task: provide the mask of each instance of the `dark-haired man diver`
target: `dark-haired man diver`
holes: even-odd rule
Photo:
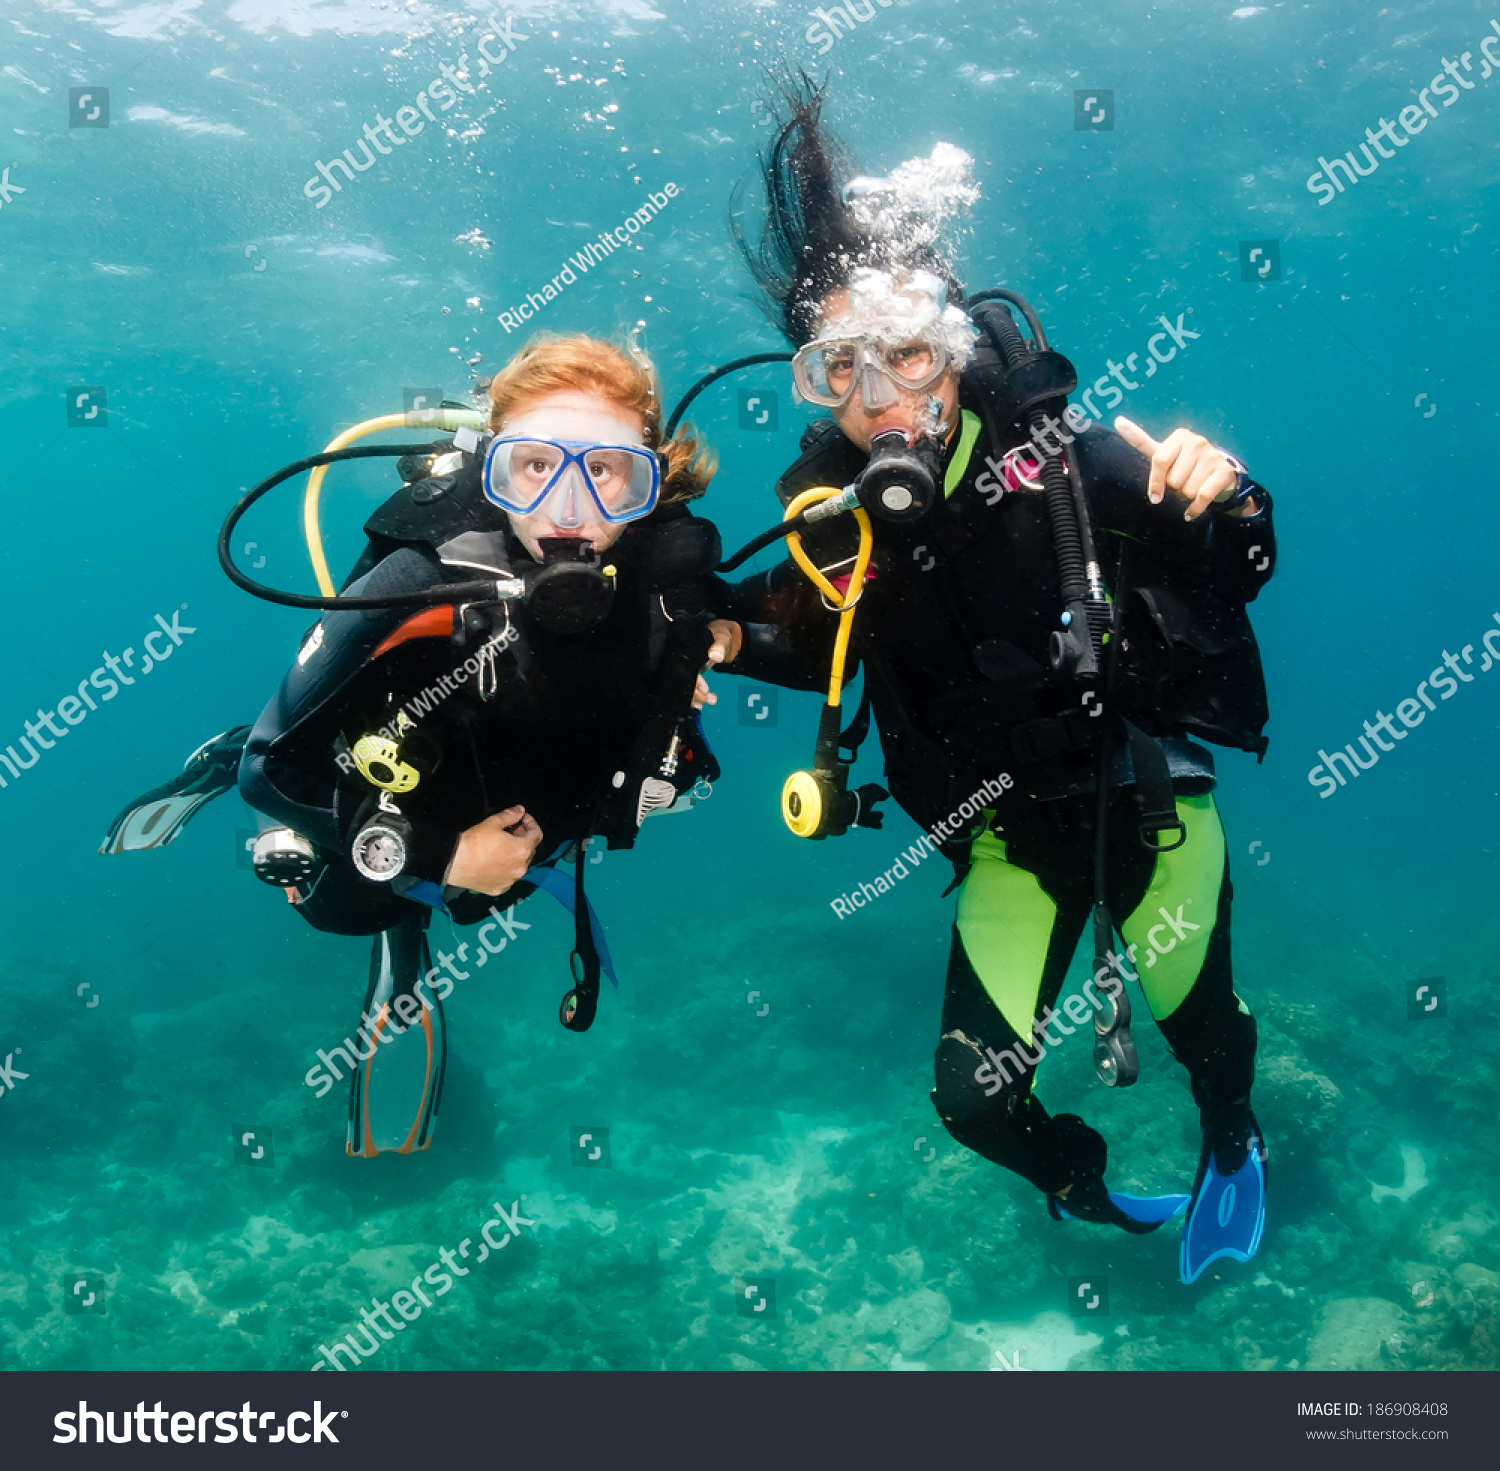
[[[820,120],[821,95],[801,93],[764,161],[768,217],[757,249],[739,240],[794,354],[798,396],[832,412],[804,433],[801,455],[775,487],[784,507],[812,487],[842,488],[873,515],[874,550],[867,582],[847,592],[856,534],[847,514],[802,530],[804,550],[847,599],[860,595],[850,657],[861,660],[893,795],[927,831],[1004,772],[1016,785],[942,846],[961,874],[932,1100],[953,1137],[1045,1191],[1052,1214],[1150,1232],[1189,1204],[1187,1195],[1145,1201],[1106,1189],[1106,1141],[1077,1115],[1050,1115],[1032,1090],[1048,1027],[1093,1016],[1100,1076],[1128,1084],[1136,1071],[1124,987],[1109,969],[1135,978],[1201,1109],[1203,1148],[1182,1245],[1182,1278],[1193,1281],[1214,1258],[1254,1254],[1264,1218],[1264,1152],[1249,1102],[1257,1028],[1230,980],[1230,879],[1210,753],[1189,736],[1263,752],[1264,686],[1244,606],[1266,581],[1273,554],[1270,497],[1222,452],[1183,428],[1159,443],[1125,419],[1111,432],[1066,403],[1072,367],[1049,351],[1037,322],[1027,345],[1004,306],[970,304],[934,242],[933,211],[969,192],[947,144],[886,180],[858,179]],[[806,689],[826,678],[835,622],[812,584],[790,560],[723,593],[746,635],[734,672]],[[1055,1011],[1067,968],[1093,911],[1098,994]],[[1126,944],[1116,956],[1110,914]]]

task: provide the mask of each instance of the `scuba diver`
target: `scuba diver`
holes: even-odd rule
[[[886,178],[856,177],[851,157],[821,121],[824,94],[804,77],[762,162],[767,205],[758,244],[735,222],[735,237],[787,340],[797,396],[830,412],[803,432],[800,456],[775,486],[787,518],[721,567],[727,572],[784,534],[793,559],[719,591],[719,611],[742,624],[742,651],[726,670],[794,688],[829,688],[812,768],[787,779],[782,816],[795,833],[815,839],[878,823],[881,786],[847,790],[847,773],[874,714],[891,795],[954,864],[958,891],[932,1100],[953,1138],[1044,1191],[1050,1214],[1144,1233],[1185,1212],[1180,1270],[1188,1283],[1221,1256],[1249,1260],[1263,1231],[1265,1149],[1250,1103],[1257,1025],[1231,984],[1231,881],[1208,741],[1264,754],[1267,711],[1259,655],[1244,608],[1268,578],[1274,554],[1270,498],[1238,461],[1183,428],[1159,443],[1125,418],[1111,431],[1067,399],[1078,379],[1023,298],[1000,289],[966,297],[940,243],[940,225],[976,200],[967,155],[945,143]],[[1049,1113],[1034,1091],[1037,1067],[1058,1030],[1093,1021],[1097,1072],[1114,1087],[1136,1081],[1125,977],[1136,981],[1174,1057],[1186,1067],[1202,1124],[1201,1159],[1191,1193],[1144,1199],[1108,1189],[1106,1140],[1078,1115]],[[1093,920],[1093,979],[1063,1012],[1058,997],[1083,928]],[[858,663],[865,675],[860,709],[841,731],[841,684]]]
[[[656,373],[642,353],[583,336],[537,338],[488,384],[488,417],[445,403],[435,421],[452,435],[435,443],[352,448],[350,441],[376,429],[435,422],[431,412],[373,420],[253,488],[220,531],[220,560],[234,582],[271,601],[321,610],[281,687],[253,727],[237,727],[194,753],[181,777],[130,805],[115,822],[101,852],[169,843],[203,802],[232,785],[264,817],[253,866],[317,930],[374,937],[364,1015],[355,1037],[322,1058],[337,1079],[340,1056],[350,1069],[349,1155],[427,1149],[440,1100],[447,1043],[441,1001],[514,935],[510,907],[542,887],[574,914],[573,984],[559,1010],[564,1027],[585,1031],[594,1019],[601,972],[617,983],[600,924],[582,889],[589,841],[629,848],[645,816],[691,807],[719,776],[695,712],[713,699],[699,671],[737,651],[732,625],[710,619],[708,574],[721,556],[716,529],[688,510],[714,474],[714,460],[692,435],[662,436]],[[380,454],[398,456],[403,485],[365,524],[369,544],[336,596],[315,534],[309,540],[323,595],[312,597],[262,587],[233,565],[229,550],[239,517],[269,489],[310,468],[307,523],[316,528],[317,494],[327,464]],[[427,931],[437,911],[479,931],[432,962]]]

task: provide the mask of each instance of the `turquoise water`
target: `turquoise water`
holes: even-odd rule
[[[1495,739],[1500,678],[1477,667],[1500,604],[1492,550],[1497,437],[1496,80],[1479,75],[1493,11],[1470,5],[1039,4],[1016,11],[933,0],[878,6],[820,53],[810,6],[631,0],[507,11],[264,0],[98,11],[13,0],[0,19],[0,321],[4,328],[3,742],[176,612],[183,642],[0,789],[10,853],[0,958],[6,1190],[0,1208],[0,1365],[9,1368],[299,1368],[512,1201],[533,1224],[382,1346],[367,1368],[970,1368],[1224,1368],[1500,1366]],[[984,192],[962,253],[966,283],[1022,290],[1087,379],[1145,345],[1162,314],[1200,334],[1121,406],[1154,432],[1184,423],[1239,451],[1278,499],[1279,573],[1253,610],[1271,685],[1269,758],[1222,754],[1220,795],[1236,877],[1236,977],[1262,1028],[1257,1108],[1271,1145],[1271,1218],[1258,1259],[1178,1286],[1174,1233],[1142,1238],[1048,1221],[1038,1194],[950,1141],[927,1103],[952,905],[935,863],[848,921],[828,904],[916,839],[906,818],[826,844],[799,843],[776,819],[780,778],[809,757],[817,701],[783,692],[774,729],[740,726],[733,679],[706,723],[726,773],[711,802],[654,824],[589,875],[624,982],[584,1038],[557,1027],[568,937],[562,914],[539,899],[505,955],[450,996],[450,1075],[434,1147],[420,1157],[345,1158],[343,1088],[316,1099],[303,1074],[357,1023],[369,942],[318,936],[237,861],[250,812],[228,795],[164,852],[97,857],[108,819],[212,733],[259,713],[308,619],[243,597],[216,568],[213,537],[238,490],[416,390],[461,397],[523,340],[498,321],[654,192],[670,200],[650,227],[547,300],[534,326],[618,335],[639,321],[672,398],[716,361],[783,346],[758,311],[725,229],[728,197],[765,139],[765,65],[831,71],[830,120],[878,173],[947,139],[972,153]],[[1112,1184],[1146,1193],[1188,1186],[1198,1142],[1185,1076],[1144,1023],[1140,1085],[1110,1093],[1077,1039],[1042,1070],[1048,1107],[1083,1112],[1112,1141]],[[732,547],[776,517],[771,487],[806,416],[775,368],[712,389],[692,415],[724,461],[705,506]],[[1470,644],[1467,681],[1375,766],[1325,800],[1307,773]],[[1326,205],[1306,179],[1427,90],[1438,116]],[[353,561],[363,519],[396,484],[388,465],[335,471],[324,504],[331,562]],[[266,579],[312,589],[291,493],[246,523]],[[390,149],[319,207],[303,185],[381,116],[393,119]],[[432,83],[510,16],[514,51],[445,111]],[[775,432],[740,428],[739,389],[779,395]],[[1075,93],[1113,92],[1113,130],[1075,130]],[[1072,1319],[1068,1282],[1105,1277],[1109,1313]],[[1241,242],[1275,241],[1280,276],[1241,280]],[[1408,998],[1421,977],[1444,977],[1446,1014],[1409,1020]],[[574,1165],[569,1138],[609,1130],[609,1169]],[[272,1137],[272,1167],[236,1163],[236,1126]],[[1472,66],[1451,105],[1428,81],[1466,51]],[[774,1312],[742,1316],[745,1288],[774,1279]],[[873,741],[856,780],[879,776]]]

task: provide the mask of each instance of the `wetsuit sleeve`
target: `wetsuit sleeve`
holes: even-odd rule
[[[816,596],[795,564],[788,559],[769,571],[732,584],[716,576],[712,593],[716,616],[739,622],[743,635],[740,654],[732,665],[721,666],[724,671],[790,689],[817,690],[826,686],[836,621],[825,614],[820,620]]]
[[[1215,586],[1233,590],[1240,601],[1247,603],[1254,599],[1273,574],[1276,547],[1270,493],[1252,479],[1250,483],[1259,509],[1254,515],[1240,517],[1214,510],[1202,519],[1210,520]]]
[[[454,828],[427,820],[412,820],[406,865],[401,876],[404,880],[425,882],[441,888],[462,834]]]
[[[340,785],[350,758],[340,758],[336,743],[352,697],[351,684],[386,636],[416,610],[402,608],[364,612],[329,611],[304,641],[298,659],[252,729],[241,759],[238,787],[246,803],[304,835],[328,855],[347,862],[354,828],[373,792]],[[412,591],[431,585],[442,574],[426,556],[405,548],[386,559],[362,584],[350,590],[367,595]],[[430,821],[414,820],[407,876],[440,884],[460,835],[456,831]]]
[[[1217,594],[1233,602],[1250,603],[1269,579],[1274,566],[1275,543],[1270,493],[1252,481],[1259,511],[1253,516],[1239,517],[1213,509],[1191,524],[1183,519],[1183,503],[1171,494],[1155,507],[1148,501],[1149,461],[1114,432],[1098,426],[1078,436],[1079,463],[1087,493],[1099,526],[1148,543],[1154,554],[1178,565],[1190,580],[1210,585]]]
[[[238,779],[241,796],[250,806],[300,833],[326,851],[342,852],[343,844],[336,798],[339,773],[332,748],[296,750],[297,712],[309,696],[319,703],[320,689],[300,677],[301,669],[294,667],[256,721],[242,754]]]

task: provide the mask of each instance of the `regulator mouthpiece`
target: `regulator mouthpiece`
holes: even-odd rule
[[[615,584],[614,567],[601,567],[601,559],[585,538],[544,538],[539,543],[545,559],[543,566],[526,577],[527,589],[525,604],[529,617],[545,631],[560,634],[571,634],[594,628],[604,621],[612,605]]]
[[[893,524],[904,524],[918,520],[930,510],[937,500],[941,468],[938,442],[924,435],[910,442],[904,430],[892,429],[874,437],[869,463],[854,483],[860,504],[874,517]]]

